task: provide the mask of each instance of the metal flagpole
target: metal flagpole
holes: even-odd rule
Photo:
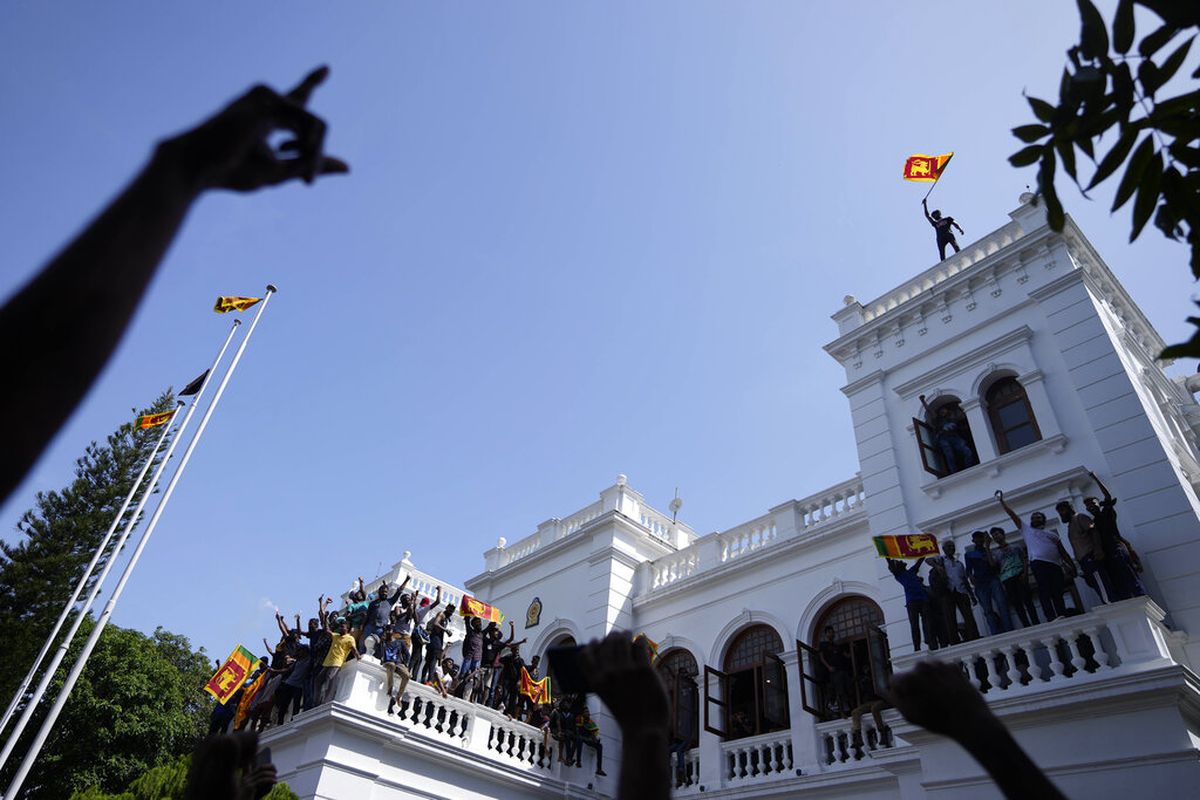
[[[111,616],[117,602],[175,489],[208,423],[220,400],[273,293],[278,290],[273,286],[268,284],[265,297],[240,344],[219,386],[166,489],[157,507],[92,630],[54,703],[38,731],[18,770],[3,797],[14,799],[32,767],[107,623]]]
[[[954,155],[952,152],[950,156],[938,171],[938,173],[933,183],[923,199],[923,203],[924,203],[937,185]]]
[[[190,406],[177,432],[133,513],[119,536],[110,558],[106,563],[67,634],[61,642],[35,691],[0,753],[0,769],[6,763],[67,652],[74,637],[98,596],[108,575],[116,561],[155,487],[163,474],[180,439],[187,428],[209,380],[207,376]],[[214,371],[226,352],[241,321],[235,320],[210,370],[209,375]]]
[[[142,467],[124,501],[96,550],[79,581],[26,675],[19,686],[0,720],[0,734],[6,728],[26,691],[29,687],[38,669],[86,585],[130,505],[159,450],[178,417],[178,406],[176,412],[164,426],[164,429]],[[0,759],[0,767],[4,763]]]

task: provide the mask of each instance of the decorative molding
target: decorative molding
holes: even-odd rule
[[[922,387],[941,382],[955,376],[988,359],[994,358],[1032,339],[1034,332],[1027,324],[1002,335],[960,356],[942,364],[894,388],[895,393],[903,399],[908,400],[922,392]]]
[[[983,474],[990,478],[998,477],[1003,471],[1015,463],[1032,457],[1044,451],[1048,451],[1053,454],[1062,454],[1068,443],[1067,437],[1061,433],[1051,437],[1043,439],[990,460],[941,478],[935,478],[921,486],[922,491],[932,499],[938,499],[948,490],[960,484],[968,482]]]

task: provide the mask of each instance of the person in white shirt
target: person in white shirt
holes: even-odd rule
[[[1074,579],[1076,572],[1073,560],[1056,533],[1044,529],[1046,518],[1042,512],[1036,511],[1032,513],[1028,524],[1024,523],[1021,519],[1004,500],[1002,491],[997,490],[994,495],[1019,530],[1025,543],[1040,602],[1047,622],[1067,613],[1062,594],[1066,591],[1066,576]]]

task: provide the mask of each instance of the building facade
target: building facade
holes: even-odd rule
[[[1041,510],[1066,542],[1054,505],[1098,493],[1088,473],[1095,472],[1117,498],[1121,531],[1140,555],[1148,596],[1108,603],[1080,579],[1067,599],[1070,615],[944,648],[937,657],[961,664],[1026,750],[1070,797],[1156,796],[1189,791],[1200,779],[1200,684],[1192,667],[1200,657],[1200,457],[1195,380],[1171,380],[1154,358],[1164,344],[1071,219],[1061,235],[1048,230],[1042,209],[1026,194],[1008,224],[866,305],[849,296],[834,317],[839,336],[824,349],[843,366],[860,465],[859,474],[800,500],[789,500],[730,530],[703,535],[651,507],[622,475],[584,510],[542,523],[532,535],[485,552],[484,570],[465,582],[465,591],[504,610],[516,623],[526,659],[553,646],[599,638],[615,628],[644,633],[658,643],[657,667],[670,691],[675,735],[689,746],[676,796],[882,798],[999,797],[991,782],[959,747],[885,712],[882,732],[868,716],[857,739],[838,710],[815,647],[827,625],[851,663],[853,702],[927,653],[914,650],[903,591],[876,555],[871,536],[925,531],[966,548],[972,531],[997,526],[1020,538],[993,495],[998,488],[1022,518]],[[597,700],[589,701],[601,729],[609,778],[548,761],[538,732],[493,711],[414,687],[399,716],[386,716],[380,667],[366,658],[344,668],[335,700],[265,734],[283,779],[303,798],[407,798],[606,797],[615,795],[620,746],[615,724]],[[934,430],[942,413],[953,413],[967,450],[957,453],[941,447]],[[386,578],[414,572],[406,558]],[[986,635],[989,622],[975,609],[976,625]]]

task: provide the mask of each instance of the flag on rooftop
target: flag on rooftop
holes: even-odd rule
[[[202,386],[205,380],[209,374],[210,370],[207,370],[192,381],[178,393],[178,396],[189,396],[197,394]]]
[[[213,310],[218,313],[226,313],[232,311],[242,311],[260,302],[263,298],[255,297],[229,296],[218,296]]]
[[[257,659],[249,650],[239,644],[203,688],[221,704],[226,703],[242,684],[249,675],[253,666]]]
[[[935,156],[920,154],[909,156],[904,165],[903,174],[903,180],[919,182],[935,182],[940,178],[954,153],[949,153]]]
[[[135,428],[142,429],[147,429],[159,426],[168,423],[176,412],[176,408],[166,412],[151,414],[143,414],[136,417],[135,422]]]
[[[495,607],[471,597],[464,595],[461,600],[460,611],[463,617],[478,617],[487,622],[494,622],[498,624],[503,621],[504,616],[500,610]]]
[[[903,559],[914,559],[927,556],[936,556],[938,552],[937,539],[933,534],[923,533],[914,534],[879,536],[873,537],[873,542],[877,551],[878,556],[883,557]]]

